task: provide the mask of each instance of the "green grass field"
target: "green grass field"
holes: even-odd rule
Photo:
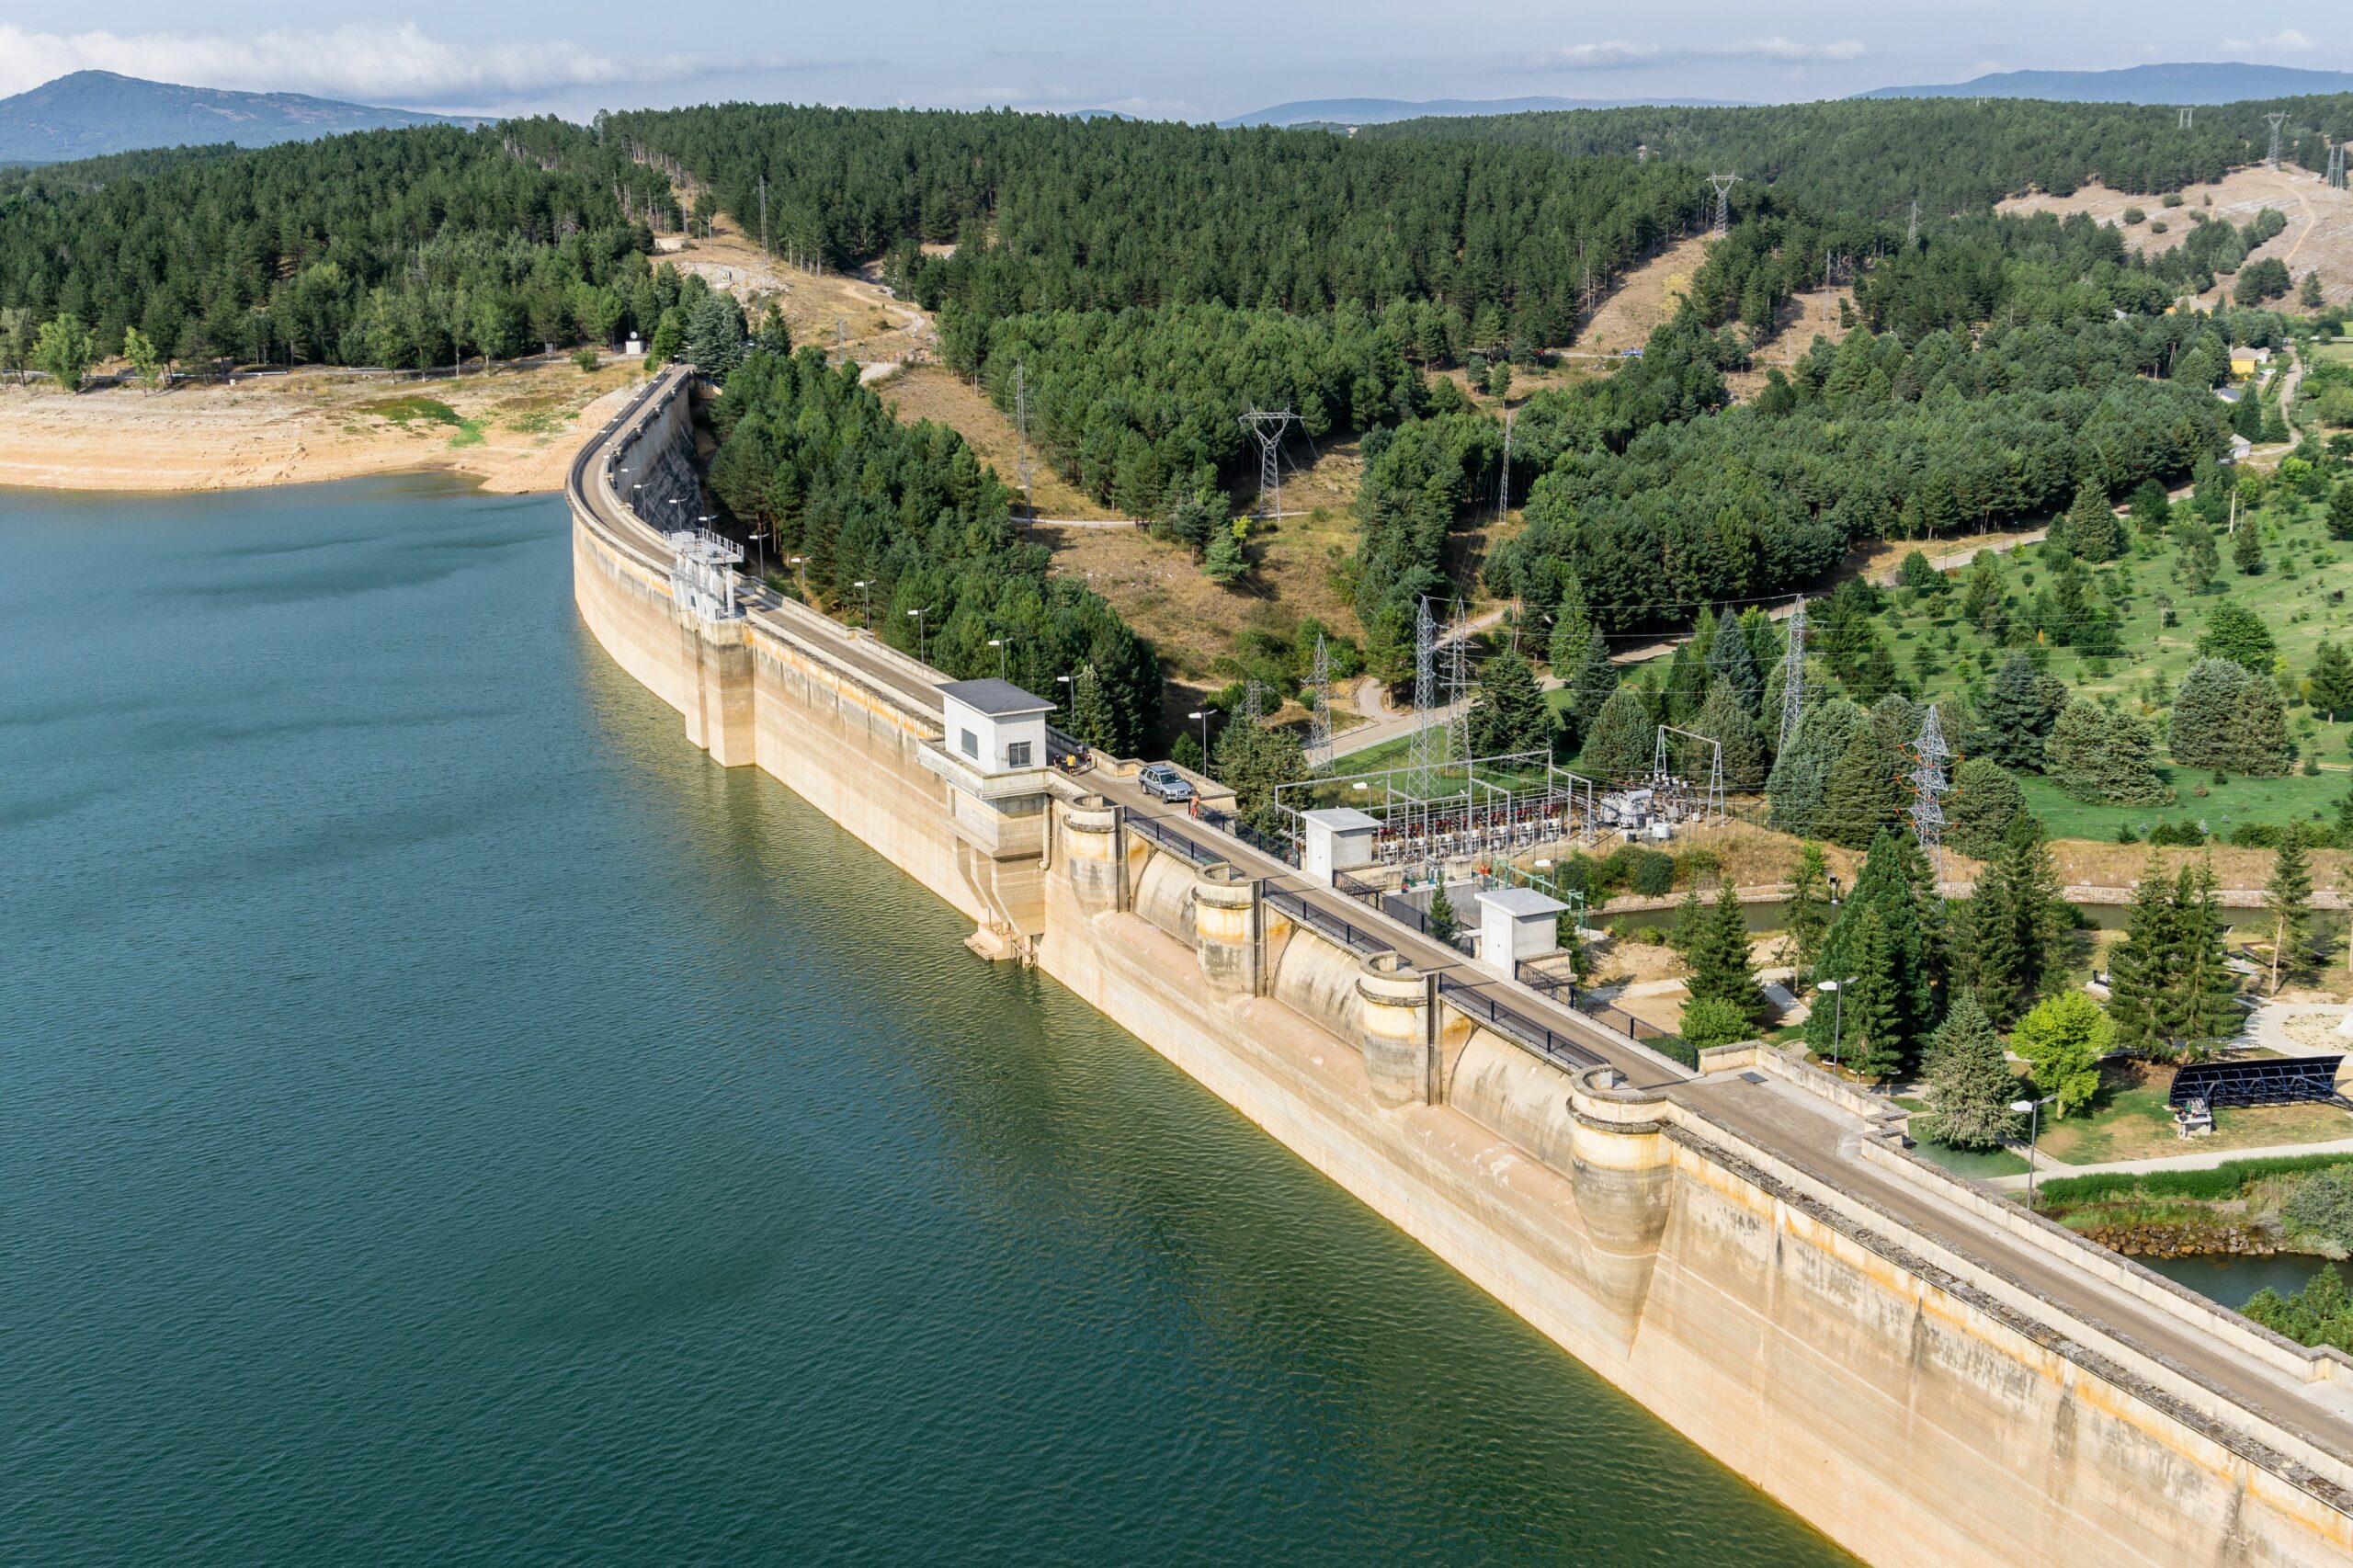
[[[2246,823],[2276,824],[2332,815],[2337,803],[2353,785],[2353,776],[2339,768],[2315,777],[2293,776],[2274,780],[2235,778],[2218,784],[2211,774],[2167,764],[2157,770],[2177,792],[2177,803],[2163,807],[2103,805],[2075,801],[2045,778],[2029,775],[2018,778],[2029,809],[2041,820],[2050,837],[2114,841],[2120,827],[2129,825],[2140,838],[2157,822],[2203,822],[2211,834],[2226,838],[2233,826]],[[2201,787],[2208,792],[2202,798],[2194,793]]]

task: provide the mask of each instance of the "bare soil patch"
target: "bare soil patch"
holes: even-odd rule
[[[876,389],[904,422],[930,421],[955,429],[1007,485],[1017,487],[1019,438],[1012,424],[978,388],[938,365],[911,365],[878,382]],[[1039,516],[1058,518],[1103,518],[1110,512],[1059,475],[1050,462],[1032,449],[1032,493]]]
[[[1707,254],[1710,239],[1702,235],[1682,241],[1623,276],[1618,285],[1596,308],[1578,334],[1577,349],[1591,353],[1608,354],[1644,346],[1654,328],[1670,319]]]
[[[576,449],[638,378],[636,361],[615,361],[587,375],[568,362],[422,382],[308,370],[224,384],[186,384],[152,395],[130,387],[108,387],[70,396],[46,388],[0,387],[0,485],[124,492],[215,490],[335,480],[374,473],[441,470],[479,476],[488,489],[505,493],[556,490]]]
[[[2279,258],[2299,282],[2307,270],[2318,271],[2325,299],[2333,303],[2353,299],[2353,192],[2330,189],[2310,172],[2290,166],[2277,172],[2256,165],[2233,171],[2218,183],[2186,187],[2183,207],[2166,209],[2158,197],[2120,193],[2094,184],[2064,198],[2040,194],[2011,199],[1999,205],[2005,212],[2086,212],[2100,222],[2122,227],[2128,244],[2147,254],[2159,254],[2181,243],[2192,227],[2192,210],[2243,226],[2266,206],[2279,209],[2289,222],[2286,230],[2254,251],[2249,259]],[[2145,211],[2148,221],[2135,225],[2122,224],[2123,210],[2135,205]],[[2229,284],[2226,278],[2200,301],[2210,307]],[[2164,235],[2152,232],[2157,221],[2168,225]]]

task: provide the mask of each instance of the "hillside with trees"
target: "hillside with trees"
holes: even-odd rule
[[[24,311],[37,325],[61,320],[87,335],[94,356],[119,354],[133,328],[166,359],[425,367],[476,353],[502,358],[552,343],[602,342],[631,327],[650,334],[679,285],[661,299],[644,215],[669,199],[666,178],[606,149],[593,133],[549,118],[475,132],[443,127],[354,134],[229,155],[138,155],[28,176],[0,195],[0,309]]]
[[[2353,95],[2337,95],[2202,106],[2188,129],[2168,106],[1961,98],[1848,100],[1742,108],[1651,107],[1404,120],[1359,130],[1358,140],[1490,142],[1591,157],[1649,157],[1738,174],[1745,184],[1733,192],[1736,213],[1768,198],[1815,213],[1853,215],[1903,224],[1916,199],[1924,221],[1985,210],[2004,198],[2037,189],[2065,195],[2095,178],[2116,190],[2156,195],[2206,180],[2261,157],[2268,144],[2268,110],[2286,110],[2282,157],[2313,170],[2326,165],[2325,142],[2353,136]]]

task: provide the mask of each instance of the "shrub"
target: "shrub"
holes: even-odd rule
[[[592,347],[583,347],[574,354],[573,360],[579,369],[585,373],[593,372],[598,369],[599,358],[597,350]]]
[[[1722,869],[1721,858],[1712,850],[1705,848],[1693,848],[1676,857],[1677,879],[1688,886],[1696,886],[1704,880],[1720,875]]]
[[[1635,894],[1649,897],[1663,896],[1673,890],[1676,864],[1674,857],[1665,852],[1637,848],[1629,886]]]
[[[1753,1031],[1749,1020],[1736,1004],[1719,998],[1688,1000],[1681,1010],[1680,1026],[1682,1037],[1695,1051],[1753,1038]]]
[[[2320,1235],[2340,1246],[2353,1247],[2353,1165],[2339,1165],[2313,1173],[2297,1185],[2283,1207],[2282,1214],[2295,1231]]]

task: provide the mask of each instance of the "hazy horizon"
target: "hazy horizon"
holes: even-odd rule
[[[73,32],[50,30],[28,5],[0,4],[0,97],[86,68],[203,87],[294,92],[391,107],[461,114],[565,113],[735,98],[904,107],[1099,109],[1191,120],[1219,119],[1288,101],[1322,98],[1669,97],[1790,102],[2019,69],[2104,70],[2153,62],[2231,61],[2324,70],[2353,65],[2353,24],[2274,17],[2234,24],[2177,0],[2072,12],[2005,1],[1903,11],[1833,0],[1763,28],[1753,8],[1708,0],[1676,7],[1672,22],[1643,25],[1615,10],[1487,0],[1449,8],[1307,3],[1277,11],[1222,0],[1118,15],[1059,0],[987,10],[915,0],[885,18],[850,10],[783,15],[733,0],[699,7],[693,28],[648,41],[640,13],[605,5],[517,4],[495,13],[434,0],[322,29],[284,0],[223,0],[192,30],[182,7],[120,0]]]

